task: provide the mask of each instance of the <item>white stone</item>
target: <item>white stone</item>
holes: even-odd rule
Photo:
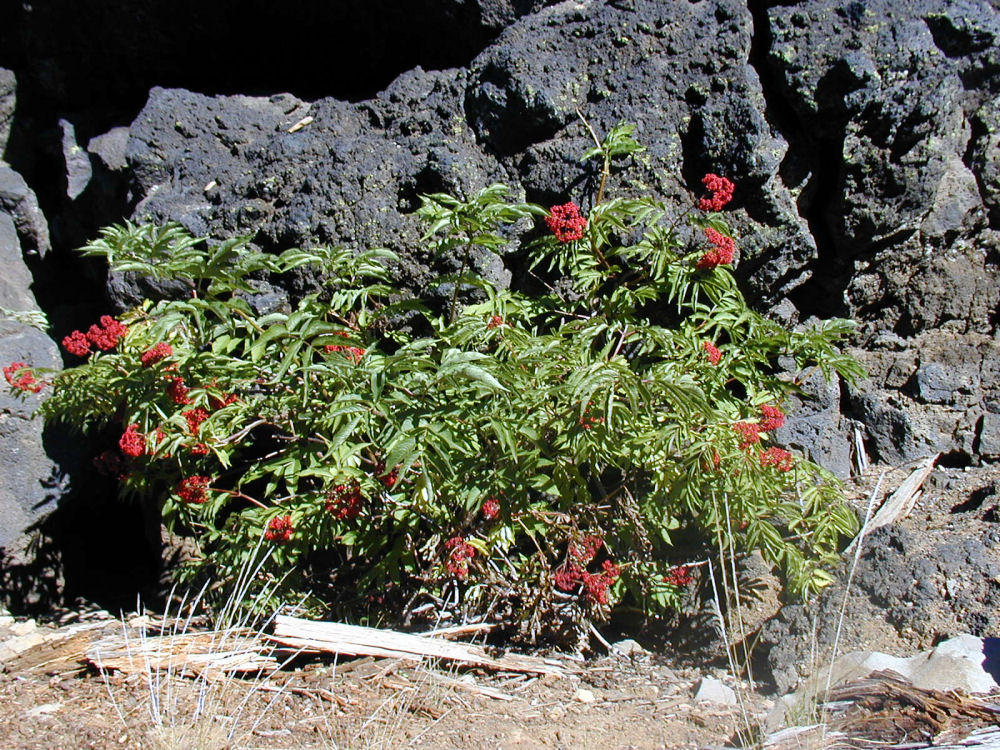
[[[737,705],[737,699],[735,691],[721,682],[720,680],[710,677],[705,677],[701,681],[698,689],[694,697],[694,702],[701,702],[714,703],[724,705]]]

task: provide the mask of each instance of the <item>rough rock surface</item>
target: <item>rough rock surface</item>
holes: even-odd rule
[[[4,211],[13,221],[18,236],[25,252],[43,257],[51,248],[47,221],[40,208],[35,194],[21,175],[8,167],[0,166],[0,211]]]
[[[581,166],[577,157],[592,144],[578,108],[600,133],[621,120],[635,122],[646,150],[620,174],[619,183],[689,207],[707,170],[731,175],[739,185],[729,215],[740,236],[738,274],[745,291],[774,317],[792,326],[811,316],[850,315],[862,324],[855,342],[871,377],[856,387],[829,386],[814,377],[780,437],[844,475],[850,468],[853,428],[860,424],[870,459],[892,463],[941,452],[943,464],[958,466],[1000,460],[1000,104],[1000,7],[988,0],[812,0],[808,3],[767,0],[563,0],[422,0],[400,15],[385,0],[314,4],[277,12],[258,2],[234,19],[231,0],[195,8],[192,0],[168,6],[143,0],[105,4],[105,14],[81,14],[76,5],[60,0],[0,9],[0,63],[18,74],[17,146],[6,149],[11,164],[34,164],[32,171],[0,170],[0,206],[13,215],[24,252],[64,251],[117,217],[179,221],[200,235],[252,234],[268,250],[312,242],[389,247],[402,253],[401,277],[416,288],[450,267],[417,250],[420,229],[413,214],[421,193],[441,190],[468,194],[497,180],[509,183],[516,195],[545,204],[575,199],[586,207],[596,183],[594,164]],[[482,254],[476,263],[497,282],[519,284],[524,274],[517,254]],[[880,532],[886,567],[900,576],[919,562],[887,532]],[[118,306],[133,305],[141,296],[170,293],[116,277],[106,290]],[[0,137],[14,95],[0,72]],[[267,50],[248,58],[245,40],[263,31]],[[197,54],[176,55],[180,24]]]
[[[3,162],[5,153],[10,136],[16,104],[16,80],[14,72],[0,67],[0,162]]]
[[[127,156],[135,190],[135,218],[177,219],[199,234],[253,233],[266,248],[320,241],[391,247],[406,255],[402,276],[417,287],[431,277],[425,257],[414,251],[419,228],[411,215],[421,192],[444,190],[467,194],[496,180],[505,180],[530,199],[550,203],[572,197],[585,203],[594,183],[575,158],[590,145],[578,107],[600,132],[621,119],[637,122],[639,138],[650,147],[621,180],[688,206],[700,175],[711,169],[736,176],[740,185],[732,218],[742,232],[739,276],[760,303],[795,302],[788,320],[810,313],[851,315],[864,323],[865,344],[878,349],[891,331],[891,345],[925,362],[915,392],[903,391],[875,356],[873,378],[843,402],[848,415],[868,423],[867,448],[877,460],[910,459],[958,441],[947,453],[976,457],[982,413],[994,413],[977,384],[956,403],[944,404],[926,389],[942,364],[923,351],[923,333],[944,329],[949,337],[994,333],[1000,296],[999,237],[993,220],[998,189],[997,110],[991,91],[1000,78],[996,39],[1000,13],[987,2],[851,3],[822,2],[768,7],[731,1],[667,4],[637,1],[611,4],[562,2],[522,17],[463,69],[406,72],[373,99],[353,103],[328,98],[309,103],[293,97],[206,97],[181,90],[155,89],[131,129]],[[787,437],[796,444],[814,440],[810,451],[844,474],[848,441],[837,395],[828,391],[805,432]],[[996,371],[996,349],[979,344],[980,369]],[[478,259],[497,281],[507,278],[499,257]],[[136,292],[117,282],[121,305],[134,303]],[[293,133],[291,127],[308,116],[312,122]]]
[[[40,420],[31,418],[39,396],[28,394],[23,399],[10,394],[4,383],[0,393],[0,466],[4,467],[0,483],[0,547],[5,546],[27,527],[53,510],[64,489],[59,468],[47,454],[43,442],[43,426]],[[13,220],[8,214],[0,212],[0,290],[0,306],[17,311],[38,310],[30,291],[31,276],[23,260]],[[55,344],[44,333],[22,323],[0,319],[0,362],[22,361],[34,367],[58,368],[61,363]]]
[[[754,656],[761,661],[761,675],[770,677],[780,692],[785,692],[802,678],[828,665],[839,623],[843,625],[837,653],[872,649],[898,656],[910,656],[914,650],[930,648],[941,639],[963,633],[979,637],[994,636],[1000,629],[1000,474],[995,467],[988,472],[937,468],[923,488],[925,492],[908,518],[899,523],[876,530],[864,539],[859,563],[847,588],[847,572],[813,603],[784,605],[779,615],[763,626]],[[904,474],[890,473],[882,490],[895,489]],[[870,470],[866,481],[873,486],[879,472]]]

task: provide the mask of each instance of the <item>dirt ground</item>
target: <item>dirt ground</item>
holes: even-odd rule
[[[209,682],[172,676],[151,679],[140,673],[102,675],[94,671],[69,669],[53,675],[47,666],[0,675],[0,746],[14,750],[65,750],[85,748],[295,748],[501,748],[511,750],[538,748],[701,748],[729,744],[743,723],[739,707],[692,701],[701,675],[690,670],[674,671],[648,654],[569,663],[569,676],[534,676],[449,669],[439,664],[414,665],[391,659],[361,658],[339,664],[312,661],[264,680],[228,676]],[[749,692],[747,710],[755,722],[770,703]]]

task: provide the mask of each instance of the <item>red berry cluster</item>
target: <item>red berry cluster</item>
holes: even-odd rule
[[[236,394],[227,394],[223,396],[211,395],[210,394],[209,399],[210,406],[215,410],[219,410],[227,406],[240,400]]]
[[[472,545],[465,541],[464,537],[460,536],[455,536],[445,542],[445,548],[450,551],[445,566],[449,573],[459,579],[464,579],[468,573],[468,561],[472,559],[475,555],[476,550]]]
[[[732,425],[732,429],[740,436],[739,446],[741,450],[747,450],[750,446],[760,442],[760,432],[758,424],[742,421]]]
[[[206,492],[211,481],[211,478],[207,476],[192,476],[182,479],[175,487],[175,493],[185,502],[193,504],[201,504],[207,501],[208,497]]]
[[[128,328],[111,316],[105,315],[100,318],[100,325],[96,324],[91,325],[86,334],[76,329],[63,339],[62,343],[68,352],[77,356],[87,356],[91,351],[91,345],[105,351],[112,349],[128,333]]]
[[[761,466],[765,467],[774,466],[778,471],[787,472],[793,468],[794,462],[793,456],[789,451],[776,447],[771,447],[764,451],[760,457],[760,462]]]
[[[337,519],[343,520],[357,517],[360,513],[363,502],[360,484],[353,480],[347,483],[335,485],[328,495],[324,508]]]
[[[146,437],[138,432],[139,426],[137,422],[128,426],[120,438],[119,443],[120,450],[127,456],[136,457],[143,456],[146,452]]]
[[[196,407],[185,411],[181,413],[187,423],[189,432],[193,435],[197,435],[201,424],[210,416],[208,411],[202,407]]]
[[[487,325],[487,329],[491,330],[502,327],[505,323],[504,319],[498,315],[493,315]]]
[[[693,580],[690,568],[686,565],[681,565],[670,569],[663,577],[664,582],[670,585],[682,588],[689,586]]]
[[[3,368],[3,373],[10,386],[16,389],[26,392],[37,393],[43,389],[45,383],[36,379],[33,373],[28,369],[28,365],[24,362],[16,361]]]
[[[702,183],[712,194],[712,198],[700,198],[697,205],[700,210],[718,212],[731,201],[735,187],[733,182],[724,177],[709,173],[702,178]]]
[[[760,442],[760,433],[772,431],[781,427],[785,422],[785,415],[779,407],[764,404],[761,408],[761,417],[757,423],[745,422],[737,422],[731,428],[741,436],[740,448],[745,450],[752,445]]]
[[[188,405],[193,403],[188,395],[189,390],[185,383],[183,378],[178,376],[173,376],[169,378],[169,383],[167,387],[167,392],[172,401],[178,405]]]
[[[609,603],[609,590],[620,575],[620,569],[612,560],[602,561],[600,572],[592,573],[586,570],[586,566],[590,564],[603,546],[603,540],[595,535],[588,535],[578,542],[570,542],[568,546],[568,561],[555,571],[553,577],[555,587],[564,592],[575,591],[582,583],[585,597],[592,603],[604,605]]]
[[[551,207],[549,215],[544,218],[548,227],[553,233],[559,242],[566,243],[581,239],[587,224],[586,220],[580,213],[579,207],[573,201],[568,203]]]
[[[718,365],[721,360],[722,355],[721,352],[712,342],[704,341],[702,346],[706,353],[710,364],[714,366]]]
[[[713,248],[702,255],[695,265],[698,270],[710,270],[720,265],[732,264],[735,253],[735,242],[732,237],[727,237],[711,227],[707,227],[704,231]]]
[[[380,460],[376,463],[376,467],[375,471],[376,477],[387,489],[392,490],[399,480],[398,471],[398,467],[388,472],[385,471],[386,467],[384,462]]]
[[[620,568],[612,560],[604,560],[601,565],[601,572],[593,573],[589,572],[575,562],[568,562],[555,571],[553,578],[557,589],[567,592],[574,591],[579,585],[583,585],[585,596],[590,602],[601,605],[607,605],[610,600],[609,593],[611,587],[620,575]]]
[[[173,355],[173,349],[168,343],[161,342],[141,354],[140,360],[143,367],[150,367]]]
[[[264,535],[265,540],[278,543],[287,543],[292,537],[294,529],[290,515],[284,515],[272,518],[269,523]]]
[[[759,429],[766,432],[769,432],[777,429],[784,425],[785,421],[785,415],[780,408],[770,405],[761,405],[761,418],[758,424]]]
[[[484,519],[489,520],[493,520],[499,516],[501,507],[498,499],[494,497],[491,497],[483,502],[481,509],[481,513]]]
[[[578,425],[584,430],[589,430],[606,420],[602,417],[595,417],[590,412],[591,403],[589,401],[585,406],[583,415],[578,420]]]
[[[344,352],[346,357],[356,364],[360,361],[366,351],[364,348],[346,345],[332,344],[328,344],[323,347],[325,352],[329,353],[340,352]],[[347,338],[349,334],[342,331],[335,332],[333,334]]]

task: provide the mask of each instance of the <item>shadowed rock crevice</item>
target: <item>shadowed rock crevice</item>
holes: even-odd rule
[[[768,10],[773,7],[790,4],[771,0],[749,0],[748,6],[753,22],[753,33],[748,61],[758,75],[765,102],[764,118],[787,142],[788,148],[780,164],[776,177],[796,195],[796,206],[815,245],[815,258],[808,268],[808,278],[790,293],[789,297],[804,318],[810,316],[829,317],[844,314],[843,288],[846,283],[839,250],[829,223],[828,212],[836,200],[840,154],[843,141],[843,132],[829,134],[833,138],[824,138],[806,125],[793,106],[791,93],[779,69],[770,58],[774,41]],[[741,272],[752,273],[755,269],[751,267]]]
[[[479,2],[415,0],[402,6],[389,0],[342,0],[326,3],[309,2],[279,5],[261,0],[203,3],[192,0],[165,3],[152,0],[109,0],[85,6],[71,2],[25,3],[9,13],[16,32],[5,35],[6,51],[0,54],[0,66],[27,69],[26,92],[62,111],[129,105],[137,111],[153,85],[191,89],[208,94],[264,95],[282,92],[308,99],[330,96],[353,101],[370,98],[401,73],[414,68],[442,69],[466,65],[514,19],[543,5],[546,0],[483,0]]]

